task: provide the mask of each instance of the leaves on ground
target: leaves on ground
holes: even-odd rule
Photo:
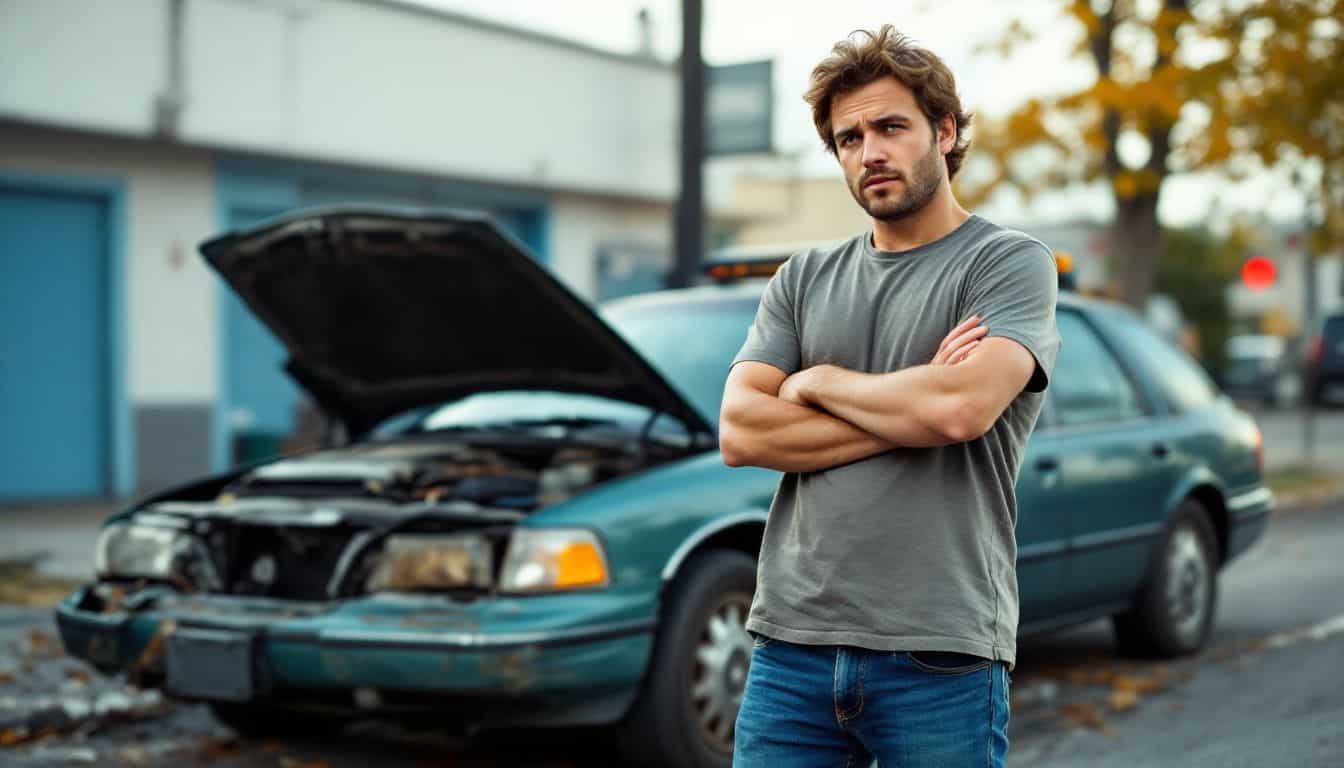
[[[1140,696],[1136,691],[1117,689],[1112,692],[1108,698],[1108,703],[1112,711],[1117,712],[1122,712],[1134,709],[1138,704],[1140,700]]]
[[[320,760],[307,761],[286,756],[280,756],[279,761],[281,768],[332,768],[328,762]]]
[[[78,585],[77,581],[44,575],[37,571],[35,561],[0,561],[0,604],[11,604],[29,606],[51,606],[63,599]]]
[[[1098,731],[1107,735],[1111,735],[1106,725],[1104,717],[1099,709],[1092,702],[1084,701],[1077,701],[1064,705],[1060,710],[1060,714],[1066,719],[1078,725]]]

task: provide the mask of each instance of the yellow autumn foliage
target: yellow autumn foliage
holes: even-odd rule
[[[1244,173],[1249,166],[1301,168],[1317,213],[1315,245],[1327,249],[1344,243],[1344,121],[1344,0],[1163,0],[1157,3],[1116,0],[1100,7],[1087,0],[1058,0],[1060,15],[1076,24],[1077,56],[1095,66],[1096,78],[1076,91],[1031,100],[1006,116],[979,115],[973,152],[993,166],[979,187],[959,189],[971,206],[985,199],[996,187],[1013,186],[1028,195],[1056,184],[1106,180],[1119,202],[1148,194],[1154,207],[1163,180],[1173,173],[1213,170]],[[1139,166],[1128,165],[1117,147],[1126,132],[1144,138],[1151,151]],[[1007,55],[1033,38],[1018,23],[996,44],[981,47]],[[1023,169],[1017,158],[1037,158],[1035,167]],[[1043,156],[1055,158],[1047,168],[1038,159]],[[1042,156],[1040,146],[1058,150]]]

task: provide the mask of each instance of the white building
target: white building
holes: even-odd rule
[[[342,202],[469,208],[490,212],[582,297],[602,294],[600,267],[626,253],[667,253],[676,183],[677,87],[675,67],[644,57],[612,54],[546,36],[391,0],[0,0],[0,377],[0,500],[125,495],[224,468],[258,441],[271,444],[293,430],[299,396],[280,371],[281,348],[225,290],[194,249],[207,236],[301,207]]]

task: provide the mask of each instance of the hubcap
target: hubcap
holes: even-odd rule
[[[1209,566],[1198,536],[1189,526],[1182,526],[1173,533],[1168,552],[1168,578],[1166,588],[1167,605],[1172,622],[1180,637],[1188,641],[1195,639],[1202,628],[1208,609],[1209,577]]]
[[[753,642],[745,627],[745,620],[750,607],[750,594],[732,593],[722,597],[702,629],[695,652],[690,693],[693,707],[702,735],[713,748],[726,753],[732,751],[735,722],[745,689]]]

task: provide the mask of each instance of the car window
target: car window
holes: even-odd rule
[[[1187,353],[1167,338],[1157,333],[1136,316],[1119,309],[1098,314],[1108,334],[1128,359],[1139,360],[1173,411],[1182,412],[1208,407],[1218,400],[1218,392],[1208,375]]]
[[[731,362],[743,343],[755,314],[757,302],[753,301],[693,301],[652,304],[628,303],[605,309],[603,315],[613,327],[711,423],[717,423],[724,387]]]
[[[1047,392],[1055,426],[1066,427],[1124,421],[1139,418],[1144,414],[1136,391],[1122,368],[1091,327],[1076,312],[1058,311],[1056,323],[1063,342]]]
[[[1328,317],[1324,325],[1323,334],[1326,339],[1336,339],[1344,337],[1344,315],[1337,315]]]

